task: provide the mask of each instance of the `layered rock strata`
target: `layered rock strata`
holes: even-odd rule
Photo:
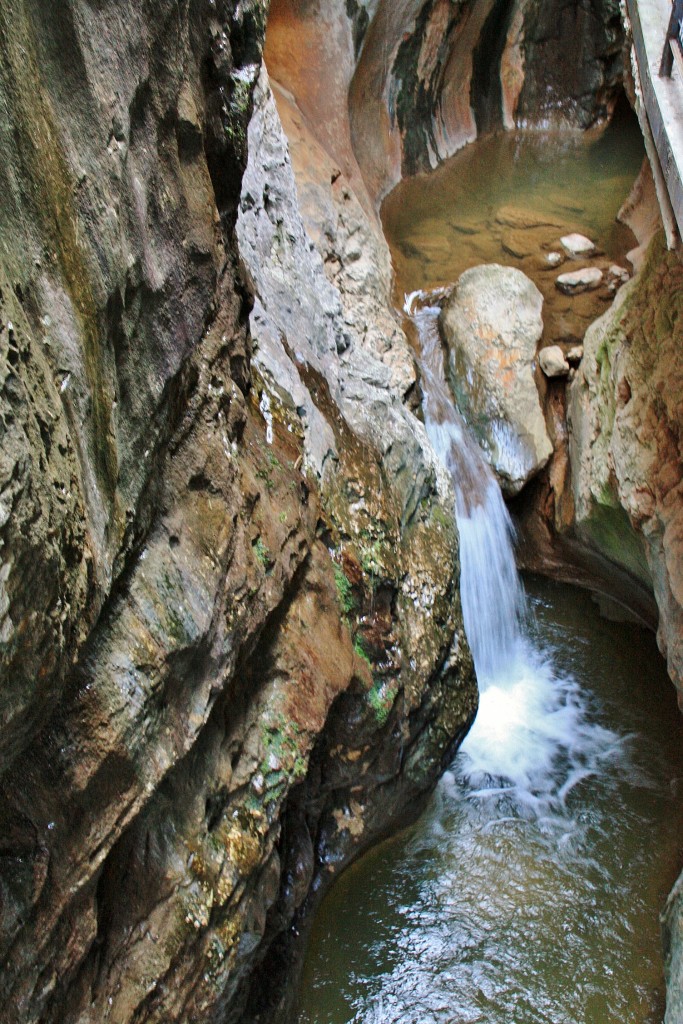
[[[404,337],[396,334],[408,376],[383,364],[382,321],[397,327],[377,296],[374,330],[360,330],[353,318],[353,287],[340,296],[303,228],[284,139],[265,77],[251,118],[266,13],[263,2],[99,4],[70,0],[50,5],[0,3],[0,125],[4,146],[0,210],[2,463],[0,488],[2,659],[0,922],[0,1020],[29,1022],[238,1021],[279,1006],[295,937],[330,879],[368,844],[418,810],[472,719],[477,698],[459,608],[453,498],[419,424],[400,402],[415,378]],[[270,984],[252,983],[260,969]]]

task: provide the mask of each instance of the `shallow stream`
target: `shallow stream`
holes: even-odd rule
[[[580,339],[589,323],[604,311],[613,296],[607,288],[568,298],[555,288],[556,275],[592,263],[605,270],[614,263],[627,268],[626,253],[636,244],[632,233],[615,219],[638,174],[644,155],[642,137],[634,114],[621,108],[611,125],[599,135],[576,132],[510,132],[497,134],[471,145],[431,173],[404,180],[387,197],[381,209],[384,231],[392,251],[399,305],[404,294],[417,289],[431,289],[454,282],[464,270],[482,263],[496,263],[517,267],[530,276],[544,296],[544,343]],[[556,268],[545,260],[549,252],[562,253],[559,238],[575,231],[589,236],[601,253],[595,260],[568,261]]]
[[[420,821],[346,871],[325,900],[314,924],[301,994],[299,1024],[651,1024],[663,1020],[664,991],[659,914],[679,870],[683,837],[683,721],[653,637],[636,627],[604,621],[587,594],[535,579],[528,580],[526,597],[515,571],[510,520],[498,487],[465,430],[445,384],[435,294],[415,290],[444,284],[475,263],[519,260],[502,247],[504,221],[527,222],[535,250],[524,258],[543,275],[542,253],[553,247],[558,229],[590,233],[609,260],[621,259],[633,241],[612,223],[640,163],[632,135],[615,129],[595,141],[505,137],[480,144],[435,175],[408,183],[395,221],[385,220],[406,302],[419,341],[426,425],[433,444],[453,477],[461,545],[463,610],[481,692],[478,719]],[[557,306],[553,329],[560,329],[563,315]],[[482,257],[484,241],[499,254]],[[604,170],[594,172],[596,146]]]

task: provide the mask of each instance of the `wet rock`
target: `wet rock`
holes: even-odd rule
[[[681,875],[669,896],[661,918],[664,952],[665,959],[664,964],[667,989],[667,1004],[664,1024],[677,1024],[683,1017],[683,875]]]
[[[483,133],[501,128],[562,126],[586,127],[602,119],[613,106],[621,86],[623,27],[615,0],[597,0],[587,9],[555,0],[515,0],[504,9],[491,3],[455,4],[448,0],[423,0],[405,5],[376,2],[367,5],[368,20],[360,51],[355,45],[356,22],[345,13],[357,7],[342,0],[330,0],[314,14],[293,0],[281,0],[274,7],[292,53],[290,60],[302,69],[288,88],[298,101],[304,92],[313,97],[318,79],[311,70],[311,53],[326,55],[324,36],[338,41],[343,27],[347,42],[342,55],[316,57],[314,64],[336,70],[323,94],[335,92],[337,82],[350,79],[348,107],[353,146],[372,200],[377,204],[402,177],[433,168]],[[338,114],[332,114],[330,135],[338,130]],[[319,108],[327,104],[325,94],[314,101]]]
[[[525,231],[509,231],[503,234],[501,241],[504,251],[517,258],[522,259],[530,255],[534,252],[534,240],[530,233]]]
[[[460,277],[442,312],[441,325],[450,352],[449,379],[459,407],[481,443],[506,492],[514,495],[546,464],[552,452],[533,375],[537,343],[542,333],[542,296],[534,284],[519,270],[495,265],[485,265],[468,270]]]
[[[530,208],[506,205],[497,209],[494,220],[498,224],[511,228],[524,231],[533,229],[559,227],[558,223],[539,214]]]
[[[266,10],[261,0],[184,5],[158,0],[152,15],[136,3],[48,6],[37,20],[30,4],[1,4],[2,101],[18,130],[7,135],[0,175],[1,214],[10,225],[0,259],[0,414],[5,432],[0,460],[0,660],[11,685],[2,691],[0,818],[7,855],[0,858],[1,1018],[33,1024],[81,1020],[150,1024],[166,1021],[245,1022],[254,974],[330,880],[360,850],[419,809],[473,718],[477,692],[457,595],[458,553],[452,490],[419,424],[395,389],[396,367],[373,353],[384,333],[378,312],[368,331],[356,326],[304,229],[286,145],[271,95],[261,82],[252,114]],[[371,220],[361,224],[350,191],[340,247],[359,293]],[[388,307],[383,309],[405,361],[407,345]]]
[[[680,396],[683,392],[683,369],[680,358],[683,292],[683,272],[675,254],[666,252],[660,234],[653,241],[642,274],[619,289],[613,307],[588,330],[584,342],[585,352],[570,392],[569,408],[571,465],[577,530],[583,540],[653,593],[659,609],[658,644],[667,658],[669,673],[679,691],[679,703],[683,704],[683,467],[680,445]]]
[[[619,283],[624,283],[630,279],[630,275],[627,269],[615,264],[611,264],[607,272],[609,276]]]
[[[603,280],[603,273],[598,267],[588,267],[575,271],[566,273],[559,276],[556,280],[556,287],[565,294],[570,295],[576,295],[586,291],[594,290],[600,286]]]
[[[540,350],[539,355],[539,363],[543,372],[547,377],[552,378],[567,376],[570,369],[569,363],[560,346],[548,346]]]
[[[630,227],[639,244],[626,255],[636,273],[642,267],[648,247],[655,233],[662,228],[662,220],[652,170],[647,156],[645,156],[640,172],[628,197],[617,214],[617,220]]]
[[[585,236],[578,233],[574,233],[564,236],[560,240],[562,245],[569,255],[574,258],[585,258],[593,255],[596,251],[596,246],[590,239]]]

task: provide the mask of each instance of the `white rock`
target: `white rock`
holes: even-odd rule
[[[539,353],[539,363],[544,374],[551,379],[568,375],[570,368],[569,364],[561,348],[557,344],[543,348]]]
[[[524,484],[547,463],[552,451],[533,373],[537,344],[543,332],[542,308],[543,297],[533,282],[517,269],[491,264],[473,268],[463,273],[443,308],[441,323],[450,352],[449,375],[461,408],[507,494],[517,494]]]
[[[587,267],[576,271],[566,273],[558,276],[556,283],[557,288],[564,293],[570,295],[576,294],[599,287],[603,279],[603,275],[602,271],[595,267]]]
[[[609,267],[608,274],[622,282],[626,282],[630,277],[628,270],[618,265],[614,264]]]
[[[546,254],[545,257],[545,262],[551,267],[556,267],[560,265],[563,261],[564,257],[560,252],[554,251]]]
[[[583,257],[591,255],[596,251],[596,246],[590,239],[583,235],[576,233],[572,233],[560,239],[562,245],[569,254],[574,257]]]
[[[569,349],[566,355],[567,361],[571,364],[578,364],[581,360],[583,358],[584,350],[582,345],[577,345]]]

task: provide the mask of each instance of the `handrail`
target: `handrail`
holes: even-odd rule
[[[654,178],[659,204],[670,250],[677,247],[683,234],[683,67],[683,52],[679,46],[681,20],[683,16],[683,0],[625,0],[633,44],[633,67],[635,90],[635,104]],[[677,75],[671,76],[674,61],[677,65]],[[664,54],[660,48],[665,34]]]
[[[670,77],[672,72],[674,59],[675,57],[680,66],[683,61],[683,0],[673,0],[673,5],[665,40],[659,72],[660,77]]]

